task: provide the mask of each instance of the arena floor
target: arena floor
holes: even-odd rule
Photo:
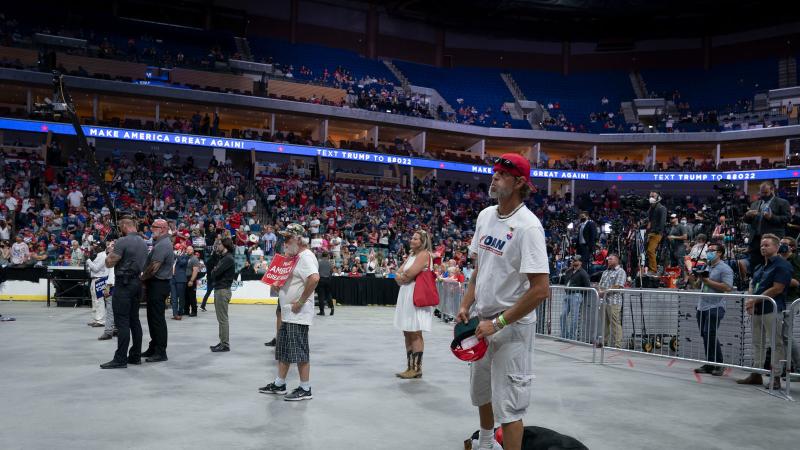
[[[121,370],[99,370],[98,365],[111,359],[116,341],[96,341],[100,329],[87,327],[89,309],[46,308],[42,303],[0,302],[0,315],[16,317],[16,322],[0,322],[0,379],[2,383],[0,449],[104,449],[108,448],[177,449],[462,449],[464,439],[478,428],[477,413],[468,400],[468,367],[449,353],[450,327],[437,321],[428,336],[422,380],[402,381],[392,375],[405,365],[401,334],[392,328],[392,307],[339,307],[335,316],[318,317],[311,331],[313,400],[294,404],[256,391],[276,374],[272,351],[262,344],[274,334],[274,306],[231,305],[231,353],[210,354],[208,346],[218,343],[214,308],[194,319],[169,322],[169,362],[134,366]],[[768,396],[753,387],[736,386],[737,370],[722,378],[694,377],[691,364],[611,353],[611,366],[587,365],[592,350],[544,339],[537,340],[535,392],[525,423],[548,427],[577,438],[591,449],[705,449],[792,448],[800,438],[796,423],[800,405]],[[290,390],[297,386],[297,373],[293,368],[288,381]],[[794,396],[800,398],[800,382]]]

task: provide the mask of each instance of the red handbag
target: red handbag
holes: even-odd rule
[[[413,303],[415,307],[422,307],[437,306],[439,303],[439,295],[436,286],[436,274],[431,270],[432,258],[429,263],[429,267],[422,271],[416,276],[413,297]]]

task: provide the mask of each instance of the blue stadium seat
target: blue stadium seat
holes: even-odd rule
[[[463,106],[474,106],[480,114],[491,108],[492,113],[489,118],[482,123],[474,123],[478,125],[502,127],[506,119],[500,109],[505,101],[513,101],[513,97],[501,78],[499,69],[473,68],[444,69],[431,66],[399,61],[393,62],[400,69],[412,85],[434,88],[457,111],[459,106],[456,100],[462,97],[464,101]],[[513,121],[509,120],[514,128],[530,128],[529,122],[522,120]],[[496,120],[497,125],[492,125],[492,120]]]

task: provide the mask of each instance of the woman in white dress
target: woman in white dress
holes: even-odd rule
[[[414,233],[409,243],[410,253],[408,257],[398,270],[395,280],[400,286],[394,318],[394,326],[404,332],[408,366],[406,370],[395,375],[405,379],[418,378],[422,377],[422,359],[424,348],[422,331],[430,331],[433,317],[433,307],[415,307],[413,301],[413,296],[415,285],[415,280],[418,274],[425,270],[430,270],[432,264],[430,235],[425,230],[419,230]]]

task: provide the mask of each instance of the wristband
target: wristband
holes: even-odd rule
[[[503,314],[502,314],[498,317],[498,321],[502,326],[503,327],[507,326],[508,324],[504,318]]]

